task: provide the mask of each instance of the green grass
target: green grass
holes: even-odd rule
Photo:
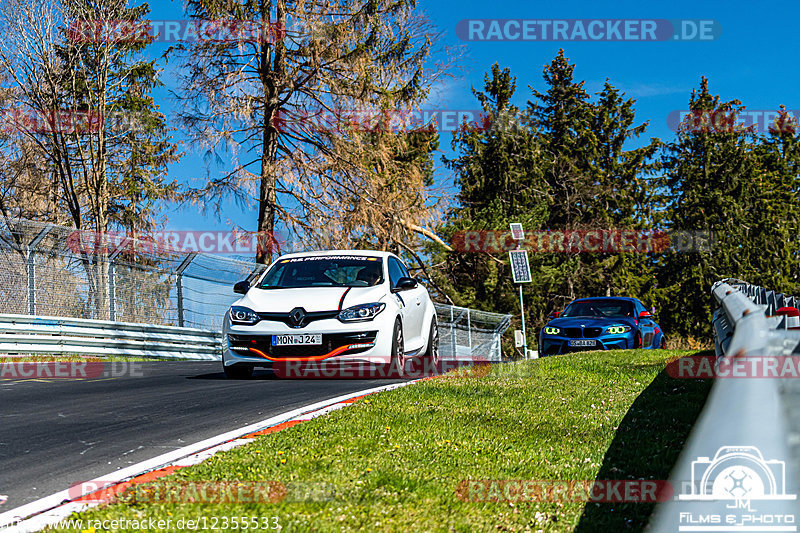
[[[474,370],[367,397],[349,407],[274,434],[258,437],[252,444],[217,455],[203,463],[154,482],[153,489],[166,482],[231,480],[280,482],[289,487],[289,498],[277,504],[174,504],[116,503],[91,510],[77,517],[88,519],[196,518],[218,516],[277,516],[284,531],[611,531],[642,530],[653,508],[650,504],[462,502],[455,493],[460,481],[470,479],[559,480],[625,479],[666,479],[711,388],[709,381],[672,380],[663,370],[667,359],[696,352],[638,350],[584,353],[494,366],[488,374]],[[327,501],[305,501],[296,491],[297,483],[319,484],[329,490]]]

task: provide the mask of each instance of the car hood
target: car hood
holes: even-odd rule
[[[233,304],[248,307],[257,312],[288,312],[297,307],[303,307],[307,312],[328,311],[334,311],[339,309],[341,304],[343,309],[354,305],[381,301],[386,292],[381,285],[374,287],[324,287],[281,289],[270,289],[264,290],[256,288],[251,289],[245,296]]]
[[[622,318],[581,317],[565,317],[563,318],[557,318],[552,320],[546,324],[547,326],[563,328],[572,327],[606,327],[617,324],[624,325],[628,325],[632,327],[636,325],[634,317]]]

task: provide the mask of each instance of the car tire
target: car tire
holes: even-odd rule
[[[634,336],[634,344],[633,349],[638,349],[642,348],[642,337],[640,332],[638,331],[637,330]]]
[[[396,319],[393,331],[391,355],[389,374],[390,376],[402,378],[406,376],[406,372],[405,368],[407,360],[405,357],[404,346],[404,341],[402,325],[400,319]]]
[[[434,315],[430,328],[428,345],[424,357],[425,365],[429,365],[431,372],[439,373],[440,359],[439,347],[440,341],[437,320]]]
[[[254,369],[252,366],[246,365],[233,365],[227,366],[223,365],[223,370],[226,377],[230,379],[247,379],[253,376]]]

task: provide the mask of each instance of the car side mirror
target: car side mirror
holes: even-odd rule
[[[639,318],[650,318],[652,317],[652,313],[648,311],[643,311],[639,314]]]
[[[554,311],[547,317],[550,319],[558,318],[560,314],[559,311]]]
[[[250,287],[250,283],[247,281],[240,281],[235,284],[233,290],[236,293],[241,294],[245,294],[249,291]]]
[[[397,292],[412,289],[417,287],[418,283],[416,279],[408,277],[402,277],[398,279],[396,286],[392,288],[392,292]]]

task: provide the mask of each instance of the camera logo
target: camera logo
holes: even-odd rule
[[[785,462],[777,460],[765,460],[759,449],[752,446],[734,447],[724,446],[719,448],[713,458],[699,456],[692,464],[691,494],[679,494],[679,500],[796,500],[796,494],[785,494]]]

